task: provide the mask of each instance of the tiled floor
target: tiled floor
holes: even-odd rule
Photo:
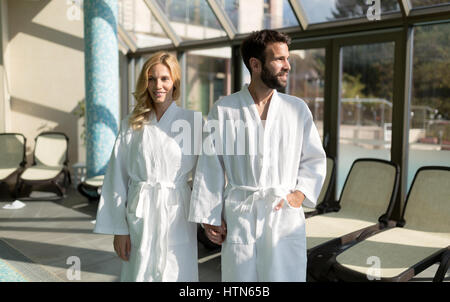
[[[69,188],[67,196],[63,201],[25,201],[26,207],[16,210],[9,210],[3,209],[4,205],[13,202],[11,198],[4,194],[0,198],[0,257],[7,261],[20,271],[19,263],[27,263],[28,269],[18,273],[29,273],[33,270],[35,275],[46,276],[44,281],[77,281],[77,277],[73,272],[73,268],[76,263],[69,257],[74,256],[79,258],[81,271],[81,281],[117,281],[120,273],[120,261],[114,252],[112,244],[113,235],[92,234],[97,205],[96,203],[89,204],[76,190]],[[199,281],[220,281],[220,255],[215,255],[218,251],[208,251],[199,243],[199,273]],[[212,258],[204,262],[204,257]],[[33,275],[32,281],[37,281]]]
[[[67,197],[62,201],[25,201],[26,207],[16,210],[6,210],[1,207],[8,203],[12,203],[12,199],[0,191],[0,257],[7,261],[9,265],[14,267],[14,271],[32,281],[117,281],[120,271],[120,259],[115,255],[112,245],[113,236],[96,234],[92,233],[97,205],[96,203],[89,204],[75,189],[69,188]],[[220,256],[219,251],[208,251],[199,243],[199,281],[220,281]],[[413,281],[431,281],[437,268],[436,264],[417,276]],[[81,274],[79,279],[72,269],[77,263],[72,261],[71,256],[76,256],[80,261]],[[446,278],[446,282],[450,280],[450,272]],[[4,192],[4,188],[0,189]]]

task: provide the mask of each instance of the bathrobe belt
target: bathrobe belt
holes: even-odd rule
[[[154,261],[150,268],[154,271],[152,275],[156,277],[154,281],[163,281],[163,276],[167,263],[168,246],[169,216],[169,208],[168,206],[169,200],[162,200],[161,193],[164,190],[170,190],[179,188],[183,186],[188,186],[186,177],[183,177],[174,182],[154,180],[150,180],[139,182],[132,182],[132,185],[139,186],[139,194],[138,203],[136,207],[136,217],[141,218],[145,216],[144,214],[145,204],[150,202],[155,213],[147,213],[154,219],[148,219],[143,224],[148,225],[150,236],[156,236],[155,240],[152,240],[151,249],[150,253],[156,253],[150,258]],[[184,194],[179,194],[181,205],[186,216],[186,203]],[[150,194],[145,190],[152,190],[152,194]]]
[[[243,202],[239,204],[235,210],[238,210],[240,207],[241,212],[251,212],[254,203],[259,200],[264,200],[276,204],[281,200],[284,199],[288,206],[292,207],[287,201],[287,195],[291,193],[291,191],[281,186],[271,186],[265,187],[251,186],[237,185],[230,182],[230,188],[227,195],[229,196],[235,190],[242,190],[252,192]]]

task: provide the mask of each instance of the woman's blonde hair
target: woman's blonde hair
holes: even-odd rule
[[[173,83],[174,83],[172,96],[173,100],[177,100],[179,98],[181,90],[180,85],[181,72],[179,64],[175,56],[167,52],[160,51],[156,53],[149,58],[145,63],[139,76],[133,96],[135,97],[137,103],[129,119],[129,124],[133,130],[138,130],[142,128],[142,126],[148,119],[149,114],[152,109],[152,99],[148,91],[148,78],[149,70],[154,66],[158,64],[164,64],[169,69]]]

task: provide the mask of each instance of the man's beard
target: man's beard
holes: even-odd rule
[[[283,83],[278,78],[278,76],[284,75],[283,74],[288,72],[286,71],[281,71],[280,73],[276,74],[271,73],[265,66],[265,64],[262,65],[261,79],[266,86],[272,89],[283,89],[287,86],[287,82]]]

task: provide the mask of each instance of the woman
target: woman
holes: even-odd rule
[[[187,221],[189,207],[190,189],[187,183],[188,176],[194,169],[197,159],[195,150],[186,150],[186,146],[197,147],[185,142],[185,147],[178,139],[179,132],[172,131],[173,125],[181,121],[190,126],[190,138],[194,138],[194,112],[180,108],[173,102],[180,96],[180,68],[175,57],[168,53],[158,52],[146,61],[140,75],[134,96],[138,102],[131,115],[124,119],[114,147],[105,177],[98,209],[95,233],[114,234],[114,249],[122,261],[121,281],[198,281],[196,224]]]

